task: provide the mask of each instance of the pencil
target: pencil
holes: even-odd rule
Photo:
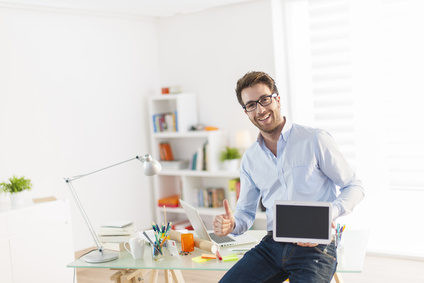
[[[165,226],[167,223],[166,210],[166,206],[164,205],[163,204],[164,212],[164,218]]]

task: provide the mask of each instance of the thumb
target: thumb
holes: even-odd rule
[[[227,199],[224,199],[223,204],[225,209],[226,215],[228,218],[232,218],[233,215],[229,205],[229,203]]]

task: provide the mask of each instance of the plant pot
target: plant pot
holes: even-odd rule
[[[15,208],[21,207],[25,205],[25,197],[22,191],[18,193],[12,193],[10,194],[11,206],[12,209]]]
[[[232,160],[227,160],[223,161],[223,170],[228,171],[234,172],[239,170],[240,163],[240,159],[230,159]]]

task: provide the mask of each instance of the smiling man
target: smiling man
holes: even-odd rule
[[[280,97],[274,81],[268,74],[261,72],[249,72],[238,80],[236,88],[237,99],[250,120],[260,131],[257,140],[243,155],[240,173],[241,189],[235,213],[231,211],[227,200],[224,200],[225,214],[216,216],[214,220],[214,233],[221,236],[231,233],[236,235],[241,234],[250,228],[254,220],[260,197],[266,209],[268,233],[259,244],[243,256],[224,276],[220,282],[282,282],[289,277],[291,283],[306,282],[330,282],[336,269],[337,263],[336,247],[334,241],[328,245],[320,245],[312,243],[291,243],[275,242],[272,237],[273,218],[272,210],[275,200],[319,201],[332,203],[333,219],[350,212],[364,198],[364,191],[361,183],[338,149],[334,141],[328,133],[322,130],[294,124],[281,114]]]

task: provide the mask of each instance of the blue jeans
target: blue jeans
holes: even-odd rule
[[[219,282],[223,283],[250,282],[265,282],[269,283],[282,282],[289,277],[290,283],[309,283],[330,282],[336,270],[337,262],[337,256],[334,241],[328,245],[319,245],[315,247],[302,247],[292,243],[275,242],[271,236],[265,236],[261,242],[243,256],[223,277]]]

